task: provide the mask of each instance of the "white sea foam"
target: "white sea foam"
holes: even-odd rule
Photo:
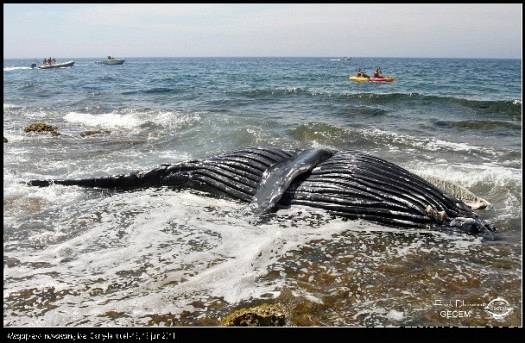
[[[402,321],[404,318],[404,312],[391,309],[386,315],[387,318],[396,321]]]
[[[521,216],[522,208],[521,197],[517,197],[515,194],[521,195],[522,191],[522,170],[517,168],[506,167],[492,163],[485,163],[477,165],[465,164],[451,164],[446,162],[437,164],[433,163],[429,164],[419,162],[417,165],[406,167],[411,171],[424,177],[426,175],[435,176],[462,186],[472,191],[477,195],[482,197],[491,203],[491,205],[498,214],[493,220],[498,221],[506,220]],[[474,190],[476,188],[483,189],[484,193],[480,194]]]
[[[83,124],[87,126],[92,126],[108,128],[125,128],[129,129],[134,128],[139,126],[144,122],[137,118],[133,115],[119,114],[115,113],[97,114],[81,113],[75,112],[71,112],[64,116],[64,120],[73,123],[79,123]]]
[[[179,112],[161,112],[156,114],[151,121],[156,124],[165,127],[169,129],[176,129],[182,126],[190,124],[197,122],[201,119],[202,112],[185,113]]]
[[[284,277],[263,281],[270,270],[280,271],[279,260],[314,242],[340,240],[342,244],[361,241],[360,251],[370,254],[368,263],[392,255],[400,257],[417,253],[425,247],[421,240],[415,239],[389,249],[387,254],[378,255],[367,249],[375,236],[393,232],[405,235],[432,235],[441,240],[448,240],[448,234],[429,230],[406,231],[360,221],[345,221],[341,219],[330,219],[324,211],[299,206],[279,211],[280,218],[293,218],[307,222],[312,215],[327,218],[316,224],[296,225],[289,220],[272,220],[262,223],[254,222],[254,218],[242,215],[245,205],[234,201],[218,199],[192,192],[161,191],[151,189],[133,193],[119,193],[83,201],[74,200],[86,190],[75,187],[55,186],[36,190],[48,191],[51,195],[39,194],[53,207],[62,208],[58,218],[53,219],[55,231],[35,233],[29,241],[42,249],[9,251],[9,256],[21,260],[21,264],[9,268],[5,275],[18,278],[9,280],[6,295],[36,287],[79,293],[55,302],[58,307],[32,318],[24,314],[9,317],[14,323],[32,325],[79,325],[88,318],[89,325],[108,325],[102,314],[109,311],[132,313],[137,325],[145,325],[144,317],[156,313],[180,314],[185,310],[196,311],[190,304],[199,299],[206,304],[212,299],[221,299],[233,304],[267,295],[278,296],[288,280]],[[460,241],[459,247],[467,249],[481,243],[473,238],[460,236],[452,241]],[[303,292],[299,294],[310,301],[323,302],[316,295]],[[35,269],[29,267],[32,262],[46,262],[50,267]],[[103,293],[94,297],[85,287],[102,289]],[[391,313],[392,321],[401,316],[397,313]],[[78,231],[78,225],[84,225],[85,229]],[[72,236],[68,233],[72,230],[79,232]],[[63,205],[76,202],[75,207]],[[330,267],[328,273],[338,273]],[[130,325],[129,318],[122,323]],[[32,308],[34,315],[39,308]]]
[[[70,112],[64,116],[64,120],[73,123],[78,123],[83,125],[111,129],[119,128],[128,129],[132,129],[137,128],[147,123],[152,123],[170,129],[174,129],[200,120],[200,113],[188,113],[163,111],[159,112],[143,112],[129,111],[125,113],[117,113],[113,112],[109,113],[97,114]]]
[[[153,191],[144,191],[131,198],[128,194],[119,194],[109,198],[98,199],[82,204],[80,210],[87,219],[92,214],[99,213],[86,231],[60,244],[52,244],[63,237],[62,230],[35,235],[32,239],[42,245],[50,244],[47,249],[28,252],[14,252],[10,255],[25,262],[47,261],[51,265],[45,272],[58,272],[61,277],[53,278],[23,266],[14,267],[8,273],[19,278],[16,284],[11,283],[7,293],[34,287],[54,287],[56,291],[63,289],[80,290],[98,278],[97,288],[108,289],[123,280],[119,273],[138,270],[151,263],[138,277],[140,287],[131,286],[119,291],[120,296],[129,296],[130,300],[110,301],[111,295],[92,298],[85,291],[65,303],[59,301],[61,311],[69,307],[87,306],[87,310],[73,312],[68,316],[62,316],[58,310],[52,310],[44,315],[45,325],[63,325],[92,315],[93,322],[101,321],[97,316],[107,311],[124,311],[142,316],[152,313],[181,313],[195,299],[204,296],[222,298],[231,303],[258,297],[266,293],[278,295],[283,279],[272,282],[260,282],[259,278],[267,274],[269,266],[276,262],[281,256],[312,240],[327,239],[348,229],[348,223],[336,220],[323,224],[321,228],[288,226],[282,228],[274,223],[255,225],[238,214],[244,206],[236,202],[205,197],[187,192],[167,192],[161,195]],[[121,213],[139,211],[129,224],[120,223],[124,218]],[[65,221],[56,222],[63,227],[76,226],[79,218],[71,218]],[[210,207],[220,209],[221,214],[202,210]],[[289,209],[291,215],[297,215],[301,208]],[[65,257],[69,258],[69,262],[59,262]],[[32,321],[28,317],[21,322]],[[70,193],[70,187],[63,190]]]
[[[485,163],[477,165],[467,164],[454,164],[444,161],[444,163],[427,163],[419,162],[413,166],[406,166],[413,172],[423,175],[435,176],[445,180],[459,184],[465,187],[471,187],[480,184],[489,185],[492,187],[521,187],[522,183],[522,170],[517,168],[507,167],[491,163]]]
[[[33,68],[29,67],[13,66],[8,66],[3,68],[4,72],[6,72],[18,70],[30,70]]]
[[[53,185],[45,188],[27,186],[25,182],[32,178],[27,177],[21,178],[19,175],[13,174],[7,167],[4,171],[4,187],[3,191],[4,205],[4,224],[17,227],[26,223],[20,219],[25,217],[19,213],[33,214],[43,210],[48,210],[55,206],[59,208],[64,206],[61,204],[72,204],[85,194],[77,187],[72,187],[66,192],[62,186]],[[46,179],[51,178],[51,176],[41,176],[42,179]]]
[[[4,110],[7,109],[13,109],[22,108],[22,106],[8,103],[3,103],[3,106]]]
[[[366,129],[362,131],[365,135],[370,135],[374,137],[380,136],[386,138],[390,142],[405,145],[409,145],[429,151],[449,150],[456,151],[463,151],[467,152],[472,151],[481,151],[495,153],[490,149],[489,149],[461,142],[451,142],[434,138],[421,138],[400,134],[390,131],[375,128],[373,129]],[[395,146],[391,147],[395,149]]]

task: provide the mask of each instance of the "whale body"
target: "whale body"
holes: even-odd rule
[[[190,160],[161,166],[152,170],[98,178],[55,180],[32,180],[27,183],[34,186],[47,186],[54,184],[127,190],[135,188],[170,186],[176,188],[192,188],[250,203],[250,207],[258,214],[270,212],[282,207],[300,205],[323,209],[333,214],[351,219],[362,219],[385,225],[399,227],[426,228],[432,227],[454,229],[493,238],[494,226],[479,217],[467,204],[418,176],[388,161],[362,152],[350,150],[340,151],[327,149],[288,150],[269,147],[255,147],[242,149],[209,157],[201,160]]]

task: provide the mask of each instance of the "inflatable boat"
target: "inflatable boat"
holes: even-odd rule
[[[67,61],[69,62],[60,63],[48,64],[44,64],[37,67],[40,69],[49,69],[58,68],[71,67],[73,66],[75,62],[73,61]]]

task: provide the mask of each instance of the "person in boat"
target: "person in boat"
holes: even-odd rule
[[[374,77],[379,78],[383,77],[382,74],[381,68],[379,67],[377,67],[374,73]]]
[[[44,58],[43,63],[43,65],[46,65],[47,63],[47,58]]]
[[[108,60],[111,60],[113,58],[111,56],[107,56]]]
[[[48,61],[49,66],[50,65],[52,64],[52,60],[51,57],[49,57],[47,63]]]
[[[356,76],[358,77],[362,77],[369,78],[369,76],[360,69],[362,68],[359,68]]]
[[[56,64],[56,60],[54,57],[52,60],[52,64]]]

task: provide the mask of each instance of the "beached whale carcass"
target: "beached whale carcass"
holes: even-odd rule
[[[301,205],[324,209],[334,214],[352,219],[362,219],[391,226],[423,228],[428,226],[454,228],[474,234],[482,234],[491,237],[495,230],[493,226],[478,216],[467,204],[430,183],[424,179],[390,162],[363,152],[349,150],[341,151],[326,149],[286,150],[270,147],[259,147],[242,149],[199,160],[191,160],[170,164],[145,172],[135,172],[125,175],[71,180],[33,180],[28,183],[35,186],[47,186],[51,184],[72,185],[87,187],[126,189],[145,187],[171,186],[178,188],[192,188],[249,202],[252,209],[259,214],[271,211],[281,206]]]

